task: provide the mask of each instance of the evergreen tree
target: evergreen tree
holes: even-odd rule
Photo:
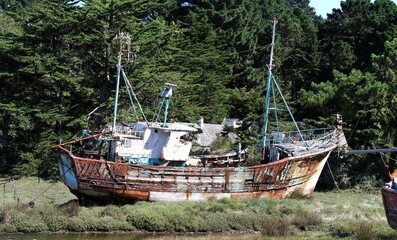
[[[378,0],[373,3],[369,0],[348,0],[341,3],[341,9],[334,9],[333,13],[328,15],[327,19],[319,28],[319,38],[321,42],[322,61],[322,73],[320,77],[323,81],[331,79],[333,70],[337,70],[348,74],[352,68],[367,70],[371,67],[371,61],[370,57],[372,53],[379,54],[384,51],[383,45],[386,40],[391,40],[396,35],[397,27],[396,28],[397,20],[397,6],[390,0]]]
[[[18,173],[31,174],[49,170],[39,168],[39,166],[48,166],[47,162],[53,162],[48,148],[59,139],[63,139],[66,135],[60,135],[68,132],[63,123],[67,122],[72,125],[79,122],[71,122],[75,117],[74,112],[79,111],[76,103],[84,93],[84,89],[81,85],[82,78],[79,74],[81,61],[77,58],[73,48],[77,43],[74,34],[75,27],[78,23],[75,17],[76,8],[67,4],[67,2],[53,1],[41,1],[33,4],[26,8],[24,27],[24,34],[19,40],[22,44],[22,52],[19,57],[21,65],[18,71],[18,85],[23,87],[19,93],[20,98],[17,102],[25,107],[23,114],[26,118],[29,128],[20,133],[20,142],[26,144],[26,149],[20,149],[21,156],[16,162],[18,166],[16,169]]]
[[[18,131],[22,131],[26,126],[23,121],[24,117],[21,113],[25,107],[21,104],[17,104],[15,100],[20,98],[20,90],[22,86],[18,85],[17,76],[18,68],[20,65],[18,58],[19,50],[19,44],[16,40],[22,35],[22,28],[5,10],[0,16],[0,94],[0,162],[1,172],[6,172],[9,168],[8,164],[12,164],[12,159],[18,159],[18,154],[16,150],[18,147],[17,136]]]
[[[345,133],[348,138],[349,146],[354,149],[372,149],[396,146],[396,128],[394,124],[396,116],[396,112],[394,92],[396,91],[397,69],[395,64],[397,41],[385,42],[385,53],[380,55],[372,55],[372,59],[373,67],[371,72],[364,72],[354,69],[348,75],[335,71],[334,73],[335,77],[333,82],[329,81],[324,83],[314,84],[316,91],[303,91],[303,95],[306,103],[312,109],[318,109],[317,114],[326,116],[336,112],[340,112],[344,118],[345,126]],[[348,158],[346,162],[349,176],[357,175],[366,176],[370,173],[378,176],[382,175],[384,165],[381,162],[374,160],[373,156],[367,155],[355,156]]]

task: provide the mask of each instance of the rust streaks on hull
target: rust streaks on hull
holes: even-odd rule
[[[87,159],[81,158],[74,158],[75,165],[76,171],[78,176],[82,178],[89,178],[106,179],[110,179],[115,178],[122,179],[126,178],[127,168],[126,164],[119,163],[109,162],[102,160],[93,160],[87,161]]]
[[[319,154],[308,155],[303,157],[287,158],[276,162],[250,167],[226,167],[222,168],[149,166],[114,162],[86,158],[76,157],[65,149],[59,148],[59,155],[69,156],[74,164],[73,169],[78,180],[78,192],[85,196],[89,196],[99,198],[116,197],[135,200],[168,201],[203,200],[225,198],[286,198],[294,191],[300,191],[306,194],[311,194],[327,159],[330,151],[325,151]]]

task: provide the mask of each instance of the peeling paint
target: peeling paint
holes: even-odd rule
[[[251,167],[226,167],[220,168],[152,166],[135,164],[131,164],[86,158],[77,157],[61,145],[57,145],[57,152],[61,159],[70,159],[73,164],[71,169],[77,178],[78,184],[78,189],[69,187],[77,195],[103,199],[116,197],[125,199],[155,201],[176,201],[216,199],[225,197],[232,198],[240,198],[244,197],[253,198],[263,197],[270,198],[287,198],[294,190],[310,195],[313,191],[316,183],[329,154],[332,149],[327,149],[322,152],[298,157],[290,157],[274,162]],[[64,161],[59,161],[60,166],[66,165]]]
[[[382,197],[385,211],[388,223],[390,227],[397,230],[397,190],[389,188],[390,187],[383,187],[381,190]]]

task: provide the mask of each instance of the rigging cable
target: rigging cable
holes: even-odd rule
[[[396,160],[389,157],[387,157],[384,153],[380,153],[381,159],[385,167],[389,167],[388,166],[386,163],[384,159],[384,157],[389,158],[387,159],[391,160],[395,161]]]
[[[326,162],[330,173],[334,183],[338,191],[340,190],[337,182],[333,174],[332,170],[328,161]]]
[[[30,201],[29,202],[29,203],[25,205],[27,205],[32,207],[33,206],[34,206],[35,201],[40,197],[47,191],[57,183],[55,180],[54,182],[43,191],[37,196]],[[68,172],[72,169],[72,166],[68,166],[70,167],[61,175],[60,176],[61,178]],[[62,163],[64,166],[66,165]]]

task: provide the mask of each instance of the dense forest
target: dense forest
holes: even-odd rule
[[[345,134],[351,149],[389,148],[397,146],[397,21],[397,6],[390,0],[346,0],[325,19],[317,15],[309,5],[310,0],[208,0],[198,1],[158,0],[153,1],[129,0],[0,0],[0,171],[1,175],[57,177],[55,153],[49,148],[58,142],[70,139],[84,128],[99,129],[111,120],[115,83],[117,44],[113,39],[121,32],[130,33],[135,60],[124,68],[148,116],[154,112],[157,95],[166,82],[177,84],[169,115],[170,121],[195,122],[202,116],[208,123],[220,123],[224,117],[241,119],[244,123],[238,134],[248,135],[244,127],[253,122],[261,124],[263,113],[265,82],[270,50],[273,18],[278,18],[274,66],[273,71],[294,111],[298,121],[329,126],[334,123],[334,114],[339,113],[343,116]],[[382,159],[392,166],[396,155],[364,155],[335,156],[330,163],[340,187],[350,187],[363,182],[381,178],[385,167]],[[125,120],[133,119],[133,114],[124,116]]]

